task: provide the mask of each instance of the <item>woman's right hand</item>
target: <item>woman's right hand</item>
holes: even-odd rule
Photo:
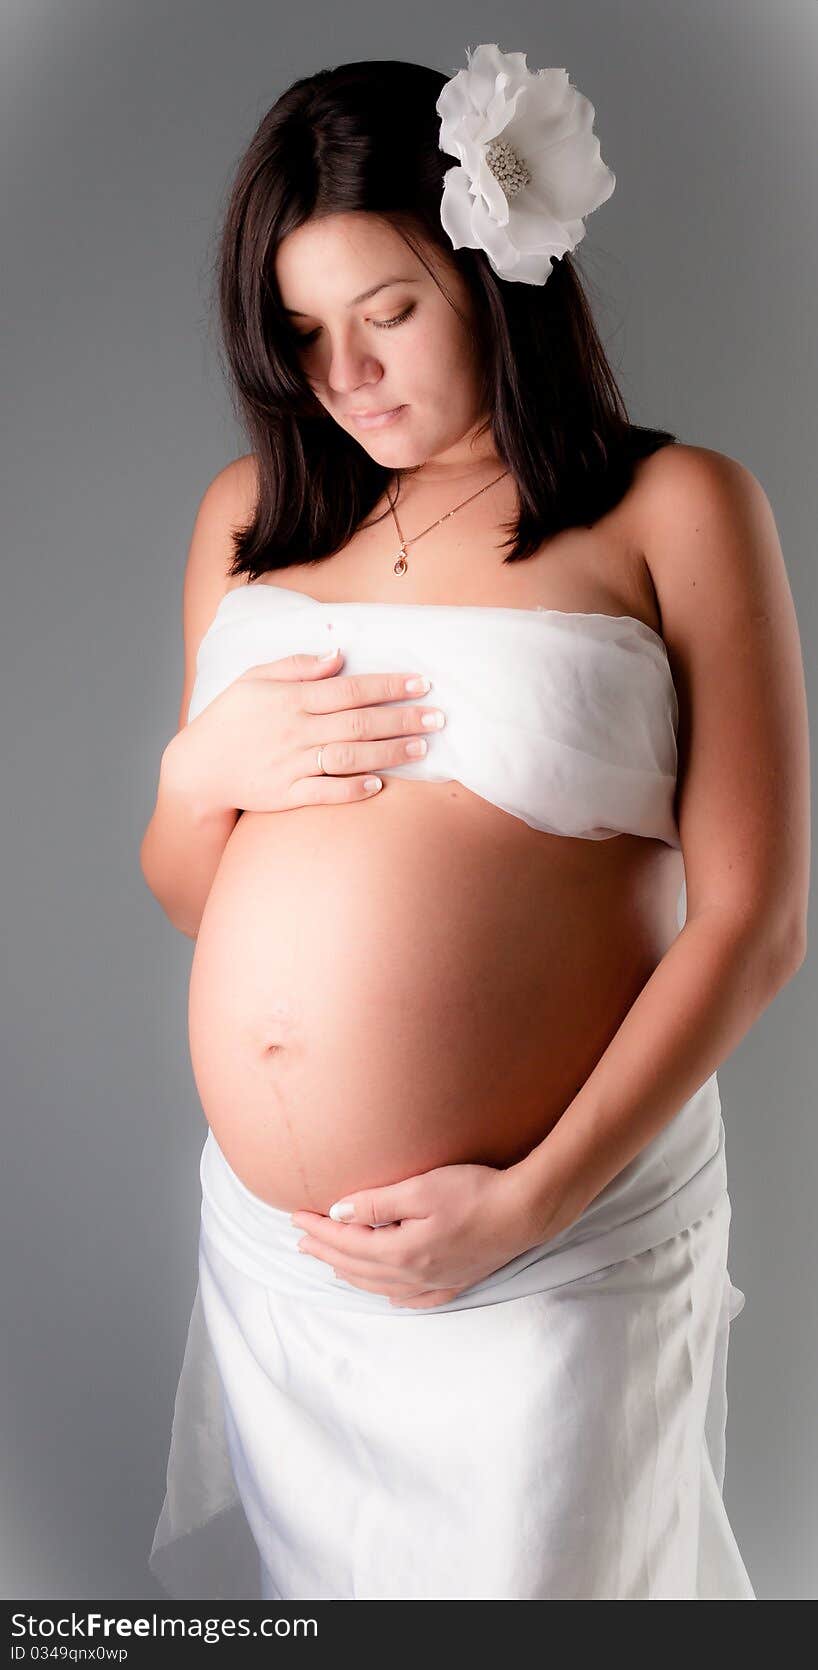
[[[365,779],[382,767],[406,763],[409,739],[434,734],[434,729],[423,726],[423,715],[438,711],[418,706],[382,706],[418,693],[405,689],[411,673],[339,675],[343,652],[338,649],[330,660],[299,653],[249,668],[174,736],[164,752],[163,767],[178,787],[206,811],[276,811],[323,803],[339,803],[369,798],[381,785],[365,788]],[[323,744],[323,773],[318,769],[317,752]]]

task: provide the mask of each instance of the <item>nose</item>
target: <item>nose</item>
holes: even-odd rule
[[[383,369],[378,359],[369,352],[355,346],[354,340],[339,340],[332,349],[327,374],[327,384],[332,393],[347,395],[366,384],[379,382],[383,374]]]

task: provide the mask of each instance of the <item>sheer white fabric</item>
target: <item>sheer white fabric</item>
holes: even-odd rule
[[[546,1244],[522,1267],[519,1260],[443,1307],[411,1312],[334,1277],[330,1266],[295,1251],[301,1234],[282,1213],[246,1191],[209,1134],[203,1151],[199,1278],[175,1407],[166,1496],[150,1556],[151,1571],[173,1597],[267,1599],[481,1598],[754,1599],[754,1592],[723,1505],[729,1329],[745,1301],[726,1268],[731,1206],[726,1191],[696,1221],[646,1249],[602,1263],[586,1240],[567,1248],[553,1255]]]
[[[679,848],[673,805],[677,762],[678,701],[663,640],[643,622],[632,617],[474,606],[389,603],[327,603],[277,584],[258,582],[228,590],[199,646],[196,678],[187,714],[191,720],[247,668],[297,652],[320,654],[337,642],[345,654],[341,674],[423,671],[434,683],[427,700],[445,711],[446,726],[431,735],[425,758],[381,768],[388,775],[431,781],[457,780],[483,798],[545,832],[602,840],[623,832],[655,837]],[[417,704],[419,698],[407,698],[392,705]]]

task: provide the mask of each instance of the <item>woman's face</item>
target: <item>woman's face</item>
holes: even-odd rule
[[[306,223],[283,239],[276,256],[276,275],[283,307],[289,313],[298,356],[308,382],[329,415],[375,459],[387,468],[408,469],[446,453],[480,422],[478,369],[470,333],[425,266],[391,226],[363,212],[334,215]],[[441,271],[439,252],[430,250],[427,257],[465,317],[472,319],[471,299],[461,275],[449,265]],[[366,424],[356,415],[387,412],[400,408],[386,424]]]

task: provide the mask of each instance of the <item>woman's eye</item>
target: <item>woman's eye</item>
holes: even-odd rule
[[[409,318],[414,311],[415,304],[411,304],[404,312],[389,320],[383,321],[374,321],[377,328],[391,328]]]
[[[406,310],[391,319],[383,321],[372,321],[377,329],[390,329],[408,319],[414,311],[416,304],[411,304]],[[302,345],[307,345],[314,341],[320,333],[319,328],[307,334],[296,333],[296,340]]]

